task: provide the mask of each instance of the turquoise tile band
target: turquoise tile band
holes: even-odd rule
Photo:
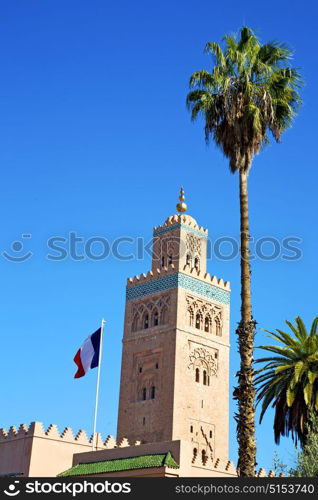
[[[198,236],[203,238],[207,238],[208,237],[206,233],[190,227],[190,226],[180,223],[171,226],[163,229],[157,230],[153,232],[153,236],[158,236],[165,233],[181,228],[193,233]]]
[[[128,301],[133,300],[150,295],[163,291],[180,287],[205,297],[227,305],[230,303],[230,292],[219,288],[214,285],[207,283],[187,275],[180,273],[177,273],[165,276],[162,276],[157,279],[134,285],[126,288],[126,300]]]

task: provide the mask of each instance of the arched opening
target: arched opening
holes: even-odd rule
[[[211,439],[212,437],[212,431],[210,429],[209,436]]]
[[[193,451],[194,459],[197,455],[197,448],[194,448]]]
[[[191,424],[190,429],[190,433],[193,433],[193,427]]]
[[[143,425],[145,425],[146,420],[144,416],[143,419]]]
[[[146,400],[147,394],[146,388],[143,388],[142,391],[142,400]]]
[[[155,386],[152,386],[151,389],[151,399],[155,399],[156,391]]]
[[[166,257],[162,256],[161,261],[161,267],[164,267],[165,265],[165,258]]]
[[[215,320],[215,332],[217,336],[221,336],[222,335],[221,328],[221,323],[219,318],[217,317]]]
[[[139,321],[139,315],[136,313],[134,316],[132,324],[132,331],[135,332],[138,330],[139,324],[138,325]]]
[[[168,311],[167,306],[164,306],[161,311],[160,318],[160,323],[163,325],[168,323]]]
[[[196,317],[195,326],[197,329],[201,329],[201,317],[199,313],[195,315],[197,316]]]
[[[198,271],[199,271],[200,265],[200,261],[198,257],[195,257],[194,264],[194,268]]]
[[[210,320],[208,316],[205,317],[204,326],[204,331],[208,333],[209,333],[210,329]]]
[[[195,380],[198,384],[200,381],[200,372],[199,368],[196,368],[195,373]]]
[[[203,385],[208,385],[207,375],[207,371],[205,370],[203,370]]]
[[[156,309],[153,313],[153,326],[158,326],[159,322],[159,315],[157,310]]]
[[[193,327],[194,318],[194,314],[192,309],[190,309],[192,308],[188,309],[189,319],[189,326]]]
[[[207,456],[206,458],[206,451],[203,449],[201,453],[202,461],[203,464],[205,464]]]
[[[168,259],[168,264],[171,265],[173,261],[173,257],[172,254],[169,254]]]
[[[139,373],[142,373],[142,366],[140,366],[139,369]]]
[[[191,256],[192,255],[188,254],[186,256],[186,265],[191,267]]]
[[[146,329],[149,327],[149,315],[147,312],[144,316],[143,321],[143,328]]]

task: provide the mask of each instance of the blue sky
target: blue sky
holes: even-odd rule
[[[96,370],[80,380],[74,380],[75,367],[72,358],[85,337],[96,329],[102,316],[108,318],[102,371],[99,428],[103,435],[116,432],[116,425],[126,278],[150,269],[150,258],[121,260],[115,258],[53,261],[48,259],[47,240],[54,235],[68,239],[71,231],[86,241],[97,236],[113,241],[122,236],[151,238],[153,228],[174,212],[179,186],[184,184],[190,214],[208,229],[211,239],[239,236],[238,178],[229,173],[227,162],[213,146],[206,148],[203,138],[202,123],[191,124],[185,104],[189,75],[196,70],[211,67],[211,59],[202,53],[206,41],[218,41],[244,24],[253,27],[264,42],[275,39],[286,42],[295,52],[294,65],[301,69],[306,85],[302,93],[304,104],[292,128],[284,135],[282,144],[271,144],[255,159],[250,176],[251,233],[256,238],[270,236],[280,240],[289,236],[300,238],[301,259],[254,260],[253,265],[253,309],[259,328],[282,328],[285,320],[301,315],[308,324],[316,314],[317,253],[316,184],[316,79],[317,55],[312,49],[317,13],[313,1],[301,6],[291,1],[269,1],[261,8],[251,1],[218,3],[204,0],[199,5],[187,0],[161,3],[67,0],[1,2],[0,63],[2,71],[0,99],[1,222],[1,250],[16,258],[32,251],[33,255],[21,264],[0,256],[1,276],[1,426],[6,427],[36,420],[74,428],[92,430]],[[232,282],[231,320],[231,387],[238,365],[235,330],[239,315],[239,259],[221,260],[214,257],[209,262],[209,272]],[[291,460],[293,449],[290,439],[283,439],[279,448],[273,444],[272,413],[268,413],[258,431],[258,464],[271,468],[274,449],[286,463]],[[236,460],[235,427],[231,418],[231,458]],[[126,242],[121,248],[127,255],[132,249]],[[256,345],[265,341],[258,331]],[[97,255],[101,249],[97,244],[91,249]],[[264,253],[271,253],[271,246],[264,245]]]

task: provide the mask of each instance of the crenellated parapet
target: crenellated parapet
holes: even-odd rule
[[[63,442],[72,443],[85,446],[92,446],[93,440],[93,436],[88,437],[85,431],[81,429],[75,434],[70,427],[65,427],[61,433],[56,424],[50,424],[46,430],[41,422],[32,422],[29,426],[22,424],[18,427],[12,426],[7,430],[3,428],[0,428],[0,443],[27,438],[41,438]],[[107,448],[105,449],[118,448],[128,446],[136,446],[140,445],[140,441],[129,442],[127,438],[124,438],[117,442],[114,436],[108,435],[104,440],[99,432],[97,435],[97,440],[98,448]]]
[[[219,458],[214,458],[208,455],[203,456],[199,454],[194,453],[191,462],[193,466],[204,467],[209,470],[214,471],[225,472],[231,475],[237,475],[237,469],[232,461],[224,461]]]
[[[163,276],[165,276],[169,274],[175,270],[175,268],[174,264],[170,264],[170,265],[164,267],[160,269],[159,268],[154,270],[154,271],[151,270],[146,273],[143,273],[139,275],[136,275],[127,279],[127,287],[138,285],[140,283],[142,283],[150,281],[155,280]]]
[[[180,447],[180,441],[141,444],[141,441],[130,440],[125,437],[118,440],[110,434],[104,440],[101,434],[97,433],[97,450],[92,451],[93,436],[88,437],[85,431],[81,429],[75,434],[70,427],[65,427],[61,432],[54,423],[45,428],[41,422],[32,422],[29,426],[22,423],[19,427],[11,426],[8,430],[1,428],[0,435],[0,474],[16,472],[32,477],[53,477],[74,465],[74,457],[82,463],[91,463],[110,460],[152,455],[158,453],[168,452],[179,458],[177,462],[180,467],[181,478],[185,475],[210,477],[234,477],[238,475],[237,470],[233,462],[213,457],[212,452],[207,451],[198,453],[196,449],[188,452],[184,444]],[[262,468],[255,471],[255,477],[274,477],[275,473]],[[26,446],[25,439],[30,439],[32,446]],[[25,450],[29,450],[29,455],[25,456]],[[25,458],[25,463],[21,462],[21,456]]]
[[[194,218],[186,214],[176,214],[167,218],[164,224],[154,227],[154,235],[159,235],[177,229],[183,228],[196,234],[202,237],[208,237],[208,230],[199,225]]]
[[[201,455],[194,453],[191,462],[193,467],[203,467],[206,469],[222,473],[225,475],[228,474],[232,476],[237,474],[237,469],[232,461],[225,461],[219,458],[213,458],[207,455],[203,457]],[[276,475],[271,469],[267,474],[265,468],[261,468],[257,471],[255,471],[255,477],[273,477]]]
[[[158,268],[153,271],[148,271],[147,273],[143,273],[127,279],[127,287],[131,287],[139,284],[151,281],[156,280],[161,277],[170,275],[175,269],[174,263],[160,269]],[[189,275],[198,280],[203,281],[209,285],[213,285],[223,290],[230,291],[230,281],[225,281],[221,278],[219,279],[215,276],[208,273],[204,273],[199,271],[194,268],[187,268],[187,266],[184,266],[187,275]]]

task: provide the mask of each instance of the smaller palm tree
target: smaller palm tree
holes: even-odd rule
[[[281,436],[288,436],[290,432],[295,443],[299,440],[302,448],[306,441],[306,424],[310,411],[318,412],[318,316],[314,320],[308,333],[301,317],[296,317],[294,326],[291,322],[285,321],[293,334],[276,329],[276,333],[265,330],[269,333],[269,337],[279,342],[282,345],[263,345],[258,347],[274,354],[274,356],[257,359],[256,363],[267,363],[257,373],[255,382],[258,387],[257,392],[257,403],[263,402],[260,417],[260,423],[270,403],[275,410],[274,423],[275,442],[279,444]]]

